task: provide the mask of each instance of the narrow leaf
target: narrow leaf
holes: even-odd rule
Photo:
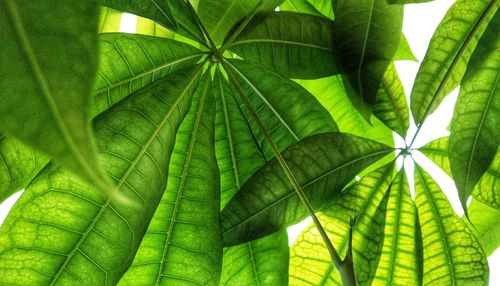
[[[119,11],[106,7],[101,7],[100,10],[100,16],[99,21],[98,32],[101,33],[118,32],[120,31],[120,27],[122,16],[123,13]]]
[[[388,66],[392,60],[398,48],[401,34],[403,14],[403,7],[399,5],[388,5],[386,0],[361,0],[357,1],[343,0],[338,0],[334,2],[335,19],[334,40],[337,45],[338,56],[348,79],[345,83],[351,100],[359,111],[368,119],[372,109],[376,102],[376,94],[382,78]]]
[[[414,61],[418,61],[413,52],[411,48],[405,35],[403,33],[400,37],[400,42],[397,50],[393,58],[394,61],[400,61],[405,60]]]
[[[496,15],[488,27],[478,44],[476,49],[471,57],[464,76],[451,123],[449,145],[449,157],[451,169],[462,205],[465,211],[467,200],[478,181],[491,164],[500,143],[500,131],[498,127],[500,110],[500,54],[498,50],[500,43],[498,32],[500,28],[500,15]]]
[[[206,73],[194,96],[191,109],[179,128],[170,163],[168,183],[167,187],[153,217],[132,265],[120,282],[124,285],[190,285],[194,284],[205,285],[217,285],[220,277],[222,258],[222,252],[219,207],[219,178],[214,149],[214,119],[215,107],[211,87],[210,73]]]
[[[448,154],[448,149],[449,137],[443,137],[432,141],[417,150],[425,155],[445,172],[448,176],[452,177]]]
[[[416,165],[415,172],[416,203],[421,227],[423,250],[423,285],[487,285],[489,272],[486,257],[479,242],[475,237],[472,232],[455,213],[440,188],[433,180],[421,167]]]
[[[433,1],[435,0],[387,0],[389,4],[409,4],[420,3],[424,3]]]
[[[426,54],[417,74],[411,95],[411,108],[416,124],[421,124],[427,113],[432,113],[439,105],[446,95],[458,85],[464,74],[467,63],[486,27],[500,6],[500,0],[457,0],[451,7],[436,30],[431,40]]]
[[[90,104],[89,97],[97,66],[97,28],[99,13],[98,1],[90,1],[75,3],[67,1],[58,5],[53,5],[52,1],[38,1],[23,6],[19,1],[5,0],[0,2],[0,40],[2,44],[0,55],[0,91],[0,128],[2,132],[12,134],[25,143],[49,155],[65,167],[84,179],[98,186],[101,190],[111,192],[98,164],[89,115]]]
[[[16,203],[0,230],[0,284],[47,285],[59,283],[64,284],[115,285],[131,263],[143,235],[166,186],[169,159],[175,140],[175,132],[189,108],[191,91],[196,81],[200,68],[179,72],[153,84],[121,102],[95,120],[96,137],[108,175],[120,189],[120,193],[134,203],[133,207],[117,202],[93,189],[62,169],[52,165],[45,168],[30,185]]]
[[[335,62],[334,46],[332,41],[333,27],[333,22],[325,18],[304,14],[285,12],[275,12],[268,15],[262,15],[254,18],[236,40],[227,47],[246,60],[258,63],[264,66],[277,71],[284,76],[291,78],[318,78],[327,76],[337,73]]]
[[[382,144],[358,137],[340,133],[327,133],[309,137],[283,151],[283,157],[298,180],[311,204],[315,209],[319,209],[336,196],[351,179],[370,164],[390,153],[392,149]],[[229,246],[255,239],[277,231],[299,221],[307,216],[307,214],[294,190],[284,174],[277,160],[273,159],[253,175],[222,211],[222,221],[224,233],[224,245]]]
[[[481,243],[486,255],[489,256],[500,246],[500,220],[498,219],[500,216],[500,210],[496,209],[484,204],[477,200],[472,200],[471,204],[469,205],[468,210],[469,218],[472,223],[474,228],[477,232],[477,237]],[[467,219],[463,219],[467,223],[469,223]]]

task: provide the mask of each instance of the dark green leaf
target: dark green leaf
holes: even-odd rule
[[[382,78],[388,66],[392,60],[398,48],[401,34],[403,14],[403,6],[395,5],[388,5],[386,0],[360,0],[356,1],[346,0],[337,0],[334,7],[335,19],[334,39],[340,61],[346,73],[346,87],[349,91],[349,97],[359,111],[368,119],[372,109],[376,102],[376,94]]]
[[[240,84],[254,109],[259,112],[259,116],[279,149],[283,150],[287,147],[310,135],[338,131],[337,126],[329,114],[314,97],[298,84],[274,72],[257,65],[248,64],[240,60],[231,60],[227,62],[237,75]],[[254,135],[267,159],[274,158],[274,153],[265,140],[262,133],[245,106],[242,106],[242,111]]]
[[[464,74],[467,63],[486,27],[500,5],[500,0],[457,0],[450,9],[435,32],[430,42],[428,50],[417,74],[411,96],[411,109],[416,123],[421,124],[427,113],[434,112],[445,96],[458,85]]]
[[[500,246],[500,210],[491,207],[478,201],[473,199],[471,203],[468,208],[468,212],[469,218],[472,223],[474,228],[477,232],[476,236],[480,241],[484,250],[486,255],[489,256]],[[464,219],[465,222],[468,223],[468,219]]]
[[[200,83],[194,96],[191,109],[179,128],[171,159],[167,188],[157,208],[139,249],[130,268],[120,282],[126,285],[158,285],[162,284],[171,285],[217,285],[220,278],[222,259],[221,233],[220,224],[219,177],[214,148],[214,132],[215,106],[211,88],[210,72],[208,72]]]
[[[303,13],[316,16],[324,16],[320,11],[319,12],[310,1],[311,0],[285,0],[280,6],[280,11],[287,11],[299,13]],[[333,17],[333,11],[331,8],[331,13]]]
[[[472,194],[474,198],[489,206],[500,210],[500,152],[498,149],[492,163],[487,170],[483,175],[476,186]]]
[[[499,82],[500,74],[500,55],[499,51],[500,41],[499,35],[500,27],[500,15],[497,14],[491,22],[470,59],[466,72],[462,81],[460,91],[451,123],[449,145],[449,161],[462,206],[465,211],[467,200],[478,181],[491,164],[500,143],[500,130],[499,126],[500,112],[500,86]]]
[[[0,284],[45,285],[56,283],[71,285],[82,283],[93,285],[114,285],[127,269],[130,264],[166,186],[169,159],[175,140],[175,132],[189,108],[192,87],[196,84],[199,68],[178,72],[149,86],[118,104],[95,120],[96,136],[107,172],[118,187],[122,195],[135,204],[131,207],[103,195],[60,168],[51,165],[43,170],[25,191],[12,210],[0,230]]]
[[[339,133],[328,133],[309,137],[283,151],[283,157],[296,177],[313,207],[319,209],[335,196],[353,177],[370,164],[390,153],[392,149],[384,145],[356,136]],[[274,232],[299,221],[307,216],[307,214],[294,190],[284,174],[277,160],[273,159],[253,175],[222,211],[222,221],[224,233],[224,245],[233,245],[261,237]]]
[[[0,74],[0,130],[13,135],[31,146],[44,152],[68,169],[101,189],[110,193],[112,189],[106,180],[98,164],[89,115],[90,103],[89,96],[97,67],[97,28],[99,13],[98,1],[72,2],[66,1],[57,5],[45,0],[32,2],[28,5],[17,1],[7,0],[0,2],[0,40],[2,44],[0,55],[0,64],[2,68]]]
[[[334,47],[332,40],[333,22],[327,19],[311,15],[286,12],[275,12],[268,15],[258,16],[253,19],[242,33],[227,47],[246,60],[258,63],[266,67],[274,69],[286,77],[295,78],[316,78],[328,76],[338,72],[335,63]]]
[[[472,232],[455,213],[440,188],[426,172],[419,166],[415,165],[415,178],[416,202],[421,229],[423,248],[423,285],[487,285],[489,272],[486,257],[479,242],[475,237]]]

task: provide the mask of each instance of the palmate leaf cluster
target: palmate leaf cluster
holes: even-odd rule
[[[488,285],[489,270],[486,257],[500,245],[499,114],[500,107],[499,0],[456,0],[436,30],[415,81],[409,105],[393,61],[415,59],[402,31],[403,4],[428,1],[344,0],[200,0],[196,1],[172,0],[32,1],[0,0],[0,201],[25,188],[0,229],[0,285],[350,285]],[[413,172],[414,186],[410,186],[405,168],[396,168],[396,158],[410,156],[420,151],[454,179],[466,216],[459,218],[433,176],[416,164]],[[460,84],[460,90],[448,136],[417,149],[412,145],[427,117],[436,110],[443,99]],[[286,229],[311,215],[314,221],[289,248]],[[136,34],[117,33],[123,12],[138,15]],[[404,149],[394,147],[393,132],[406,137],[412,116],[419,130]]]

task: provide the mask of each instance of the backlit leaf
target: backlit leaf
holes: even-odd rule
[[[448,149],[449,137],[443,137],[430,142],[424,146],[419,148],[418,150],[425,155],[444,171],[450,177],[452,177],[448,154]]]
[[[500,210],[491,207],[477,200],[473,199],[471,203],[468,208],[469,219],[472,223],[474,228],[477,232],[477,237],[481,243],[486,255],[489,256],[500,246]],[[464,222],[468,223],[468,219],[464,218]]]

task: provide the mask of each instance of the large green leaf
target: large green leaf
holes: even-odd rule
[[[25,188],[48,162],[49,158],[42,153],[27,146],[13,137],[8,136],[0,138],[0,203],[12,195],[12,194]]]
[[[500,55],[499,51],[500,39],[498,32],[500,31],[500,15],[497,14],[491,22],[470,59],[466,72],[462,81],[460,90],[450,128],[449,151],[449,157],[451,169],[462,205],[465,211],[467,200],[478,181],[491,164],[500,143],[500,130],[499,126],[500,116],[500,86],[499,82],[500,74]]]
[[[224,249],[223,270],[220,285],[225,285],[230,286],[235,285],[242,286],[265,285],[288,285],[288,263],[289,259],[288,236],[286,231],[281,231],[276,233],[254,241],[230,247]]]
[[[500,210],[500,152],[498,149],[496,154],[491,165],[483,175],[476,186],[472,194],[473,194],[474,198],[489,206]]]
[[[382,242],[384,226],[384,208],[387,201],[384,197],[390,185],[393,172],[393,163],[381,167],[363,177],[355,184],[335,198],[326,206],[322,210],[318,216],[335,248],[341,257],[346,257],[351,217],[357,217],[357,222],[353,231],[353,249],[355,260],[355,270],[358,275],[358,282],[368,282],[366,278],[373,276],[378,257],[382,248]],[[340,285],[340,278],[332,263],[331,258],[316,227],[312,224],[299,235],[291,250],[290,273],[290,285]]]
[[[423,285],[487,285],[489,272],[486,257],[479,242],[468,227],[455,213],[440,188],[426,172],[419,166],[415,164],[415,180],[416,202],[421,229],[423,249]]]
[[[484,204],[477,200],[472,200],[472,201],[468,208],[468,212],[469,218],[472,223],[474,228],[477,232],[477,237],[480,241],[485,252],[487,256],[491,255],[500,245],[500,210],[496,209]],[[467,223],[470,222],[466,219],[463,220]]]
[[[339,133],[327,133],[309,137],[296,144],[291,146],[283,152],[283,157],[296,177],[313,207],[318,210],[339,193],[346,184],[356,175],[366,167],[377,160],[390,153],[392,149],[382,144],[351,135]],[[299,221],[307,216],[306,211],[276,159],[273,159],[250,178],[236,195],[226,206],[222,212],[222,221],[224,233],[224,244],[229,246],[261,237],[279,230]]]
[[[500,5],[500,0],[457,0],[449,10],[435,32],[431,40],[426,54],[417,74],[411,95],[411,108],[416,124],[421,124],[426,114],[434,111],[446,95],[457,86],[464,75],[467,63],[486,27]]]
[[[390,146],[394,146],[392,131],[377,118],[372,117],[370,125],[357,111],[350,101],[346,93],[340,76],[332,76],[330,77],[314,80],[297,80],[297,82],[315,96],[322,105],[328,110],[341,132],[349,133],[371,139],[385,144]]]
[[[222,253],[219,204],[219,177],[214,148],[214,133],[215,105],[211,88],[210,72],[208,72],[200,83],[194,97],[191,109],[179,128],[171,159],[167,188],[158,206],[132,265],[120,282],[124,285],[191,285],[195,284],[204,285],[217,285],[220,277],[222,258]]]
[[[47,285],[52,283],[71,284],[83,283],[91,285],[114,285],[126,270],[131,262],[143,235],[166,186],[169,159],[175,140],[175,133],[190,105],[191,90],[196,83],[197,75],[202,69],[198,68],[181,71],[153,84],[129,97],[96,119],[94,124],[98,143],[108,175],[118,186],[121,194],[135,205],[126,205],[97,192],[67,172],[53,165],[46,167],[29,186],[15,205],[0,230],[0,284]]]
[[[334,38],[339,58],[348,79],[345,83],[351,100],[359,111],[367,118],[376,102],[376,94],[382,78],[388,66],[392,60],[398,48],[401,34],[403,14],[403,7],[399,5],[388,5],[386,0],[360,0],[356,1],[346,0],[334,0],[335,21]]]
[[[243,32],[227,47],[246,60],[258,63],[264,66],[275,70],[288,78],[316,78],[328,76],[338,72],[335,63],[334,46],[332,41],[333,27],[333,22],[325,18],[304,14],[288,12],[275,12],[268,15],[259,16],[254,18]]]
[[[159,79],[179,69],[195,64],[201,57],[203,52],[189,45],[172,40],[146,36],[115,33],[117,34],[103,34],[99,36],[100,50],[100,59],[98,73],[94,89],[94,105],[92,111],[93,115],[100,113],[130,94]]]
[[[58,5],[53,5],[52,1],[42,0],[23,5],[18,1],[6,0],[0,2],[0,40],[2,44],[0,55],[0,65],[2,69],[0,73],[0,130],[18,137],[22,141],[46,153],[71,171],[105,191],[112,192],[99,167],[94,143],[89,114],[90,104],[89,96],[97,67],[97,28],[99,13],[98,1],[73,2],[67,1]]]
[[[425,155],[444,171],[448,176],[452,177],[450,165],[448,155],[448,149],[449,137],[443,137],[430,142],[417,150]]]
[[[289,11],[301,13],[305,13],[318,16],[322,16],[333,20],[334,16],[332,5],[332,0],[285,0],[280,6],[280,11]]]
[[[239,22],[254,11],[260,1],[261,5],[258,9],[258,11],[272,11],[284,0],[247,0],[243,1],[239,0],[200,0],[198,6],[198,14],[215,44],[221,44],[231,29]]]
[[[410,195],[410,191],[404,168],[398,174],[390,189],[390,196],[388,201],[384,233],[384,241],[381,256],[377,268],[375,278],[373,282],[374,285],[421,285],[422,272],[420,246],[419,248],[420,238],[418,220],[415,204]]]
[[[238,81],[253,107],[257,112],[279,149],[283,150],[287,147],[310,135],[338,131],[337,126],[329,114],[314,97],[298,84],[280,75],[261,66],[246,63],[240,60],[231,60],[227,62],[237,75]],[[239,102],[242,107],[242,111],[254,135],[267,159],[273,158],[274,154],[271,148],[267,143],[262,132],[241,100],[237,97]]]
[[[396,69],[394,65],[390,63],[381,81],[380,86],[378,90],[376,102],[374,107],[373,114],[376,116],[389,127],[396,132],[403,138],[405,138],[409,125],[409,110],[403,86]]]

